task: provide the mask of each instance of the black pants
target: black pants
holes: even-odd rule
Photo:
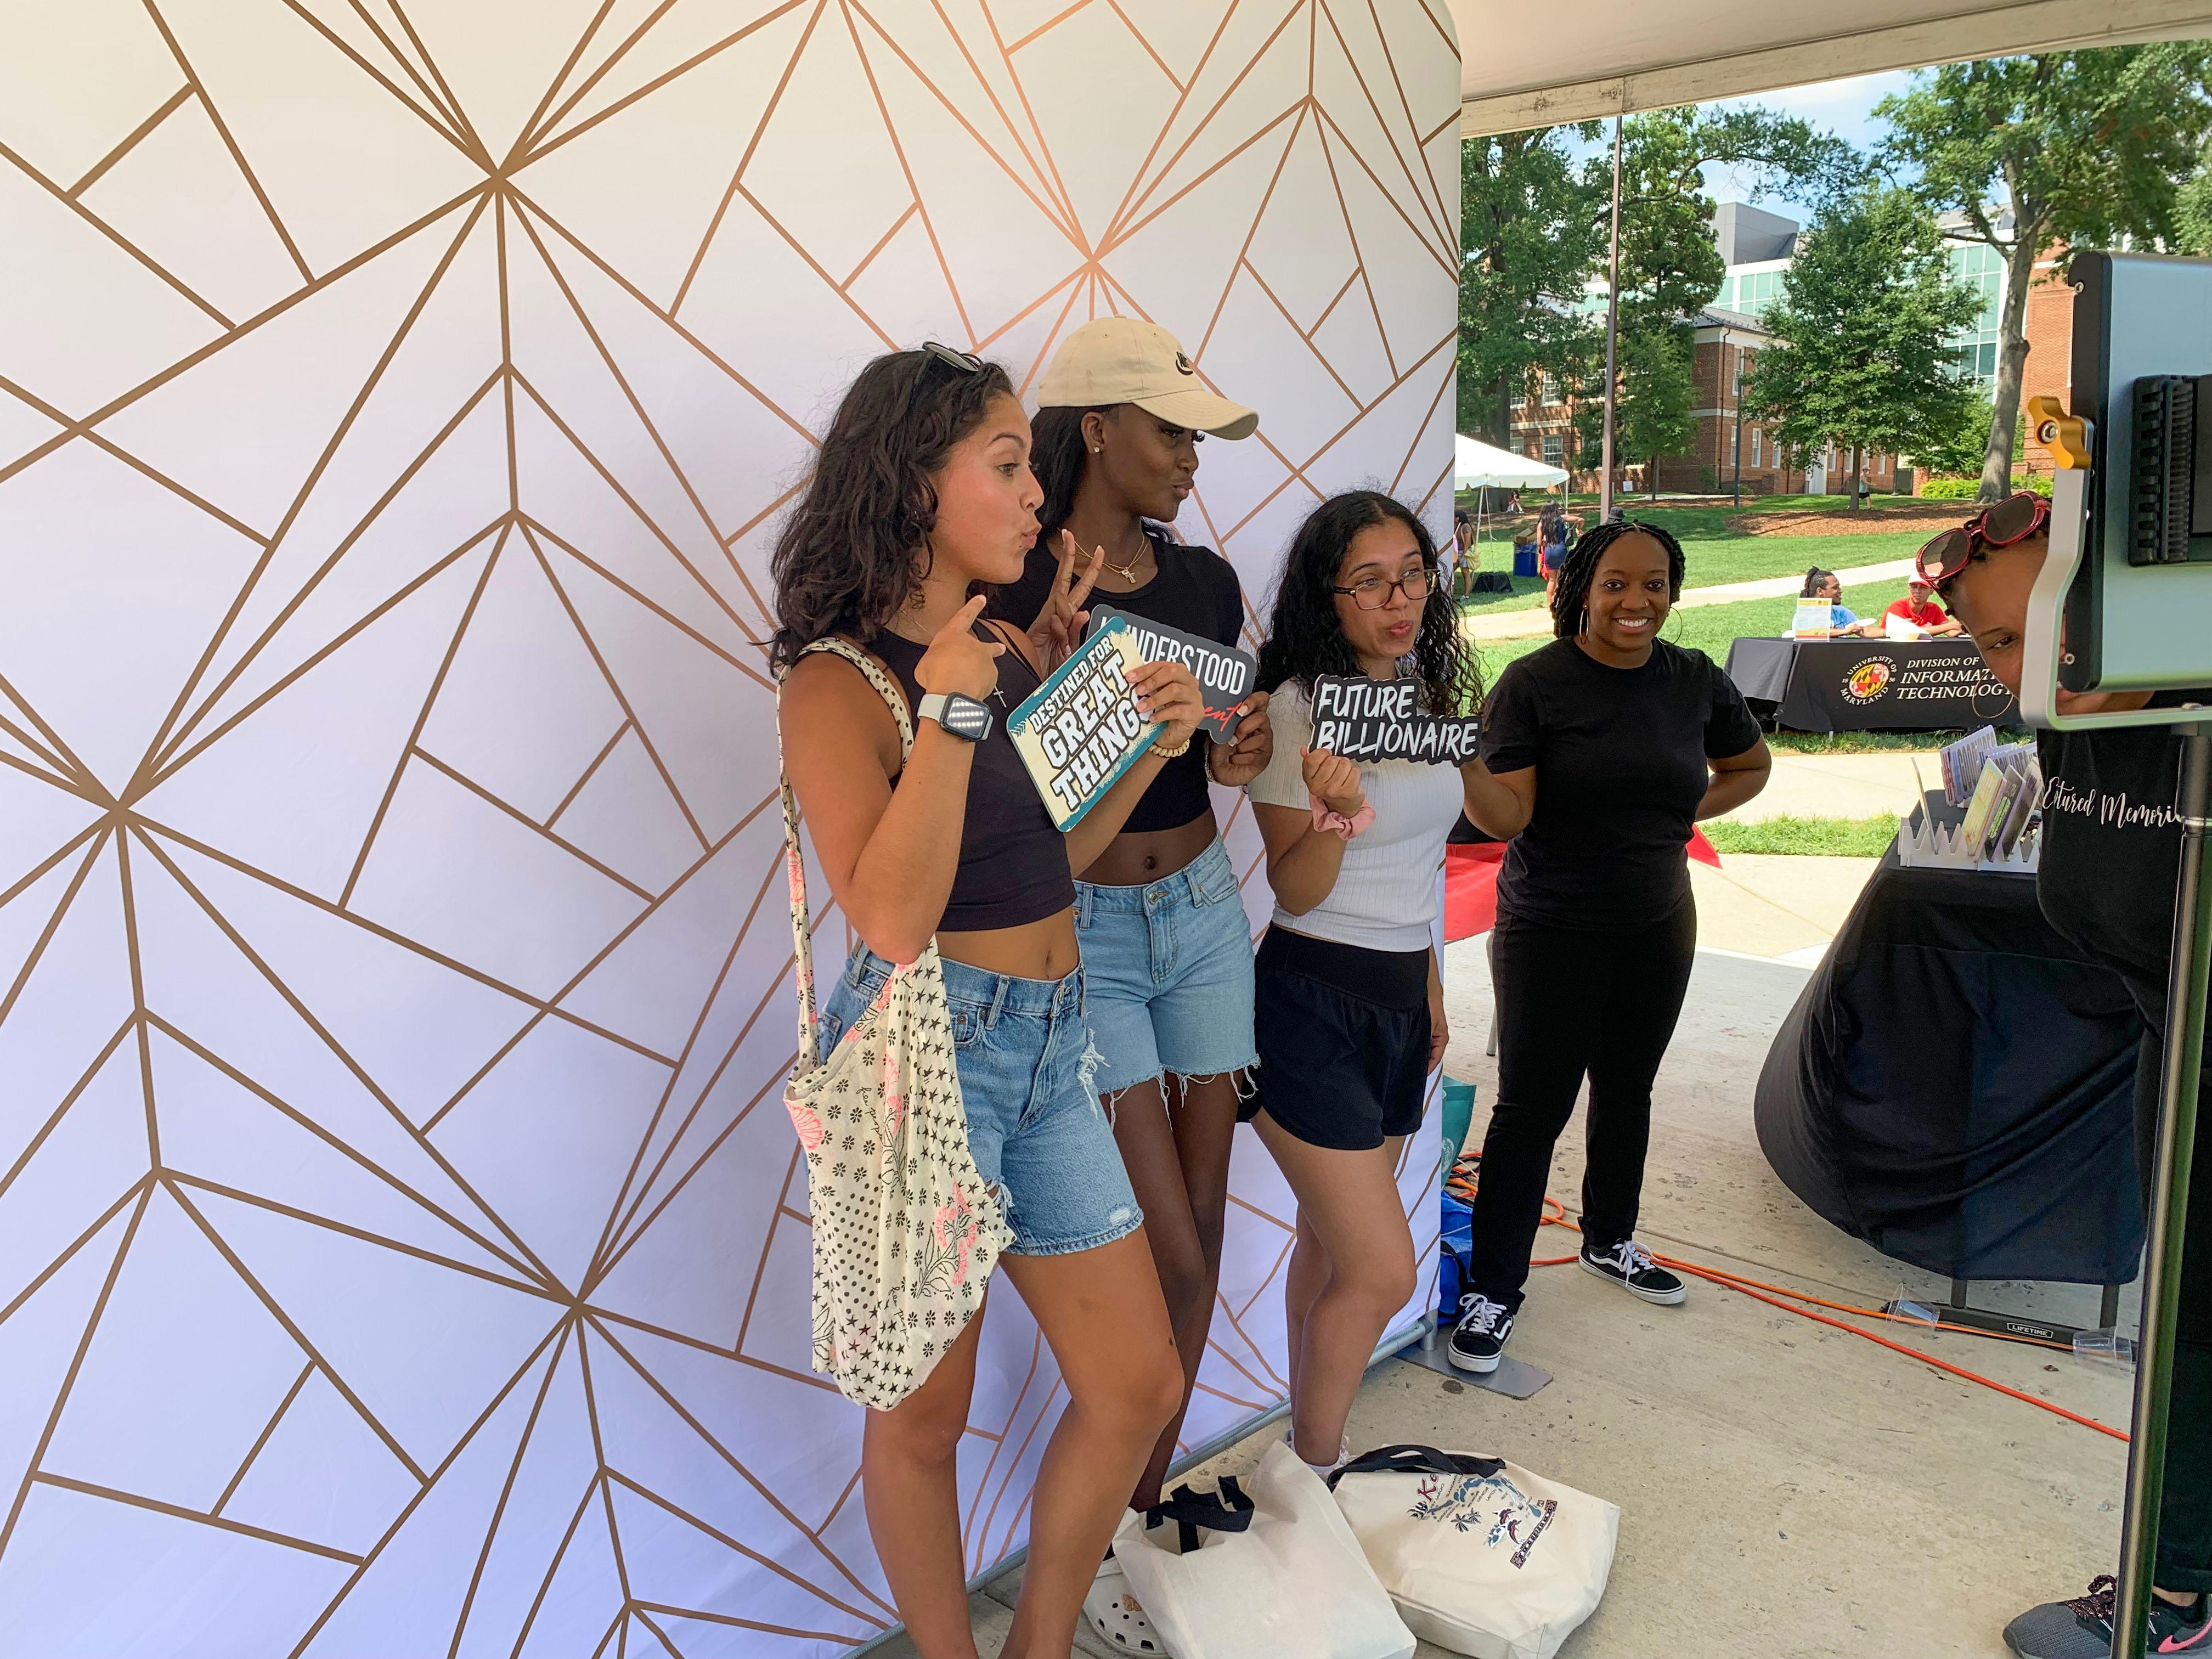
[[[1581,1222],[1586,1247],[1606,1249],[1635,1232],[1648,1142],[1652,1082],[1675,1026],[1692,965],[1696,933],[1695,905],[1686,893],[1676,910],[1659,922],[1626,930],[1583,931],[1532,926],[1500,915],[1492,942],[1499,1024],[1499,1085],[1485,1140],[1471,1224],[1469,1287],[1516,1311],[1521,1304],[1556,1142],[1568,1122],[1586,1074],[1590,1091]]]
[[[2154,1583],[2169,1590],[2212,1590],[2212,1070],[2201,1076],[2194,1169],[2189,1193],[2164,1488]],[[2130,977],[2128,986],[2144,1018],[2146,1031],[2138,1055],[2135,1095],[2139,1170],[2144,1180],[2146,1222],[2159,1113],[2160,1078],[2166,1014],[2166,988]]]

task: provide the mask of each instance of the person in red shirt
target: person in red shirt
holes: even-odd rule
[[[1954,636],[1962,632],[1962,625],[1947,614],[1936,599],[1932,586],[1916,570],[1908,581],[1908,596],[1889,605],[1884,617],[1896,617],[1936,636]]]

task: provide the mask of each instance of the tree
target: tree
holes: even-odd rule
[[[1578,173],[1566,147],[1570,131],[1594,140],[1597,126],[1587,123],[1578,129],[1542,128],[1466,140],[1462,145],[1462,268],[1459,307],[1458,430],[1509,447],[1511,402],[1539,372],[1565,384],[1574,374],[1591,324],[1576,309],[1603,242],[1586,174]]]
[[[1943,234],[1923,204],[1893,187],[1876,187],[1832,204],[1803,236],[1784,281],[1782,299],[1762,319],[1776,342],[1758,353],[1742,394],[1746,414],[1767,422],[1785,444],[1800,450],[1833,443],[1852,450],[1850,501],[1856,510],[1865,454],[1921,448],[1959,432],[1980,401],[1977,387],[1957,371],[1948,338],[1972,322],[1981,307],[1978,294],[1950,276]]]
[[[1955,477],[1978,475],[1986,459],[1993,410],[1986,398],[1977,397],[1963,415],[1960,424],[1948,433],[1922,440],[1910,453],[1913,460],[1934,474]],[[2013,451],[2016,456],[2026,444],[2025,410],[2016,415]]]
[[[1752,199],[1784,188],[1819,200],[1831,197],[1857,168],[1858,155],[1846,142],[1771,111],[1677,108],[1632,117],[1624,125],[1616,466],[1632,458],[1647,462],[1647,484],[1656,486],[1658,459],[1681,451],[1693,435],[1691,321],[1715,298],[1725,274],[1725,263],[1711,234],[1712,201],[1703,191],[1703,171],[1709,164],[1727,163],[1747,173]],[[1609,210],[1610,150],[1586,164],[1586,179]],[[1601,415],[1583,423],[1586,448],[1600,448]],[[1602,365],[1601,331],[1591,349]]]
[[[2025,309],[2038,258],[2053,246],[2169,243],[2175,234],[2177,180],[2189,174],[2212,118],[2206,84],[2212,53],[2204,42],[2184,42],[1988,59],[1923,71],[1909,92],[1883,99],[1874,112],[1892,125],[1882,156],[1932,209],[1965,216],[1957,240],[1984,242],[2006,260],[2006,277],[1990,434],[1982,468],[1981,500],[1995,501],[2008,492],[2026,358]]]
[[[1656,494],[1659,459],[1682,452],[1694,437],[1692,330],[1683,323],[1667,325],[1646,319],[1632,330],[1624,323],[1618,349],[1615,465],[1624,466],[1639,459],[1646,464],[1646,486]],[[1577,410],[1577,438],[1584,454],[1601,453],[1603,411],[1601,358],[1590,398]]]

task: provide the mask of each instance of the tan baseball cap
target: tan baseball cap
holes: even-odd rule
[[[1039,407],[1093,408],[1129,403],[1176,426],[1232,440],[1247,438],[1257,427],[1259,416],[1254,410],[1218,396],[1205,387],[1176,338],[1162,327],[1136,319],[1112,317],[1089,321],[1066,338],[1047,368],[1040,383]]]

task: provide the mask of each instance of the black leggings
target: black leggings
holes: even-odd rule
[[[1585,1248],[1607,1249],[1635,1232],[1649,1136],[1652,1083],[1677,1021],[1694,957],[1697,913],[1687,894],[1675,911],[1658,922],[1626,930],[1583,931],[1527,925],[1501,915],[1492,941],[1499,1030],[1499,1094],[1486,1135],[1471,1226],[1469,1287],[1516,1311],[1521,1304],[1556,1142],[1568,1122],[1585,1075],[1591,1085],[1581,1222]]]

